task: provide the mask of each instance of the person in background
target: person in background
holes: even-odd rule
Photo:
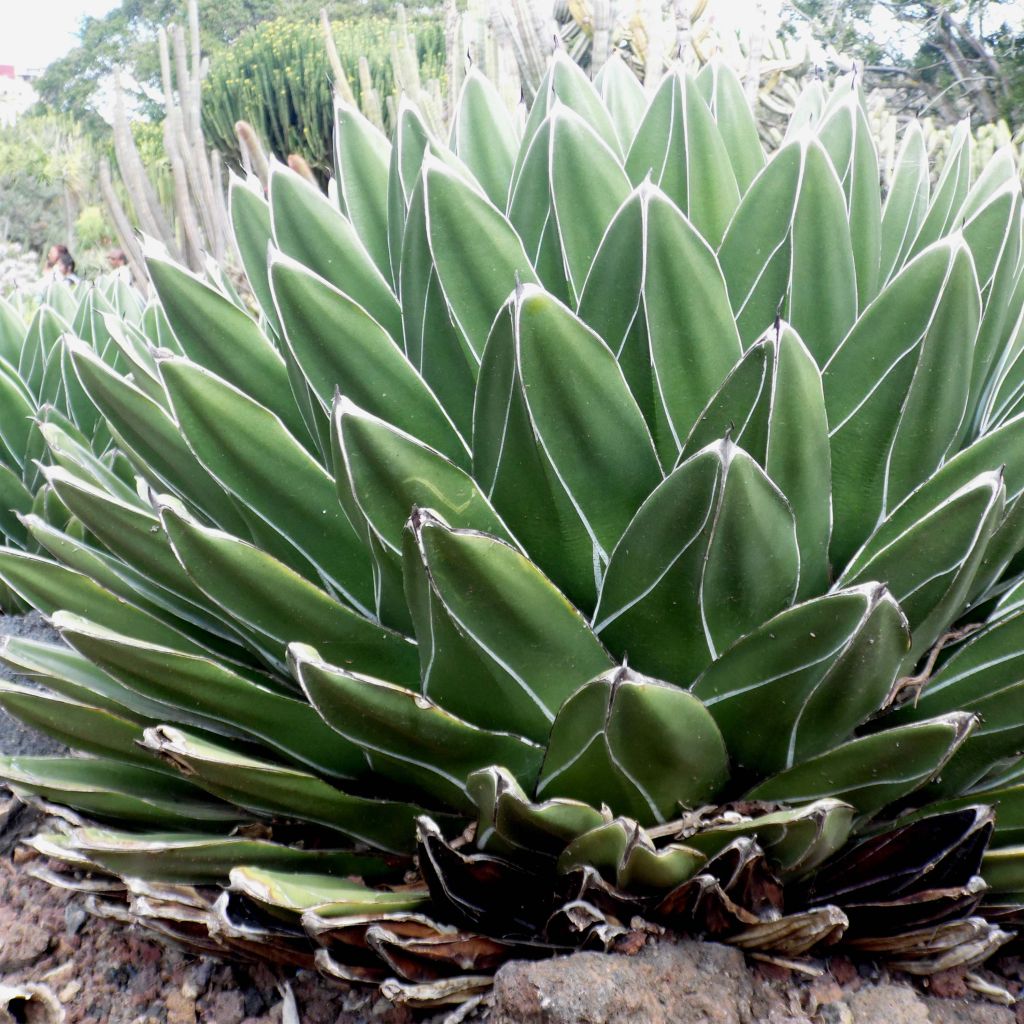
[[[56,280],[63,280],[59,268],[59,262],[62,256],[70,256],[68,246],[61,244],[55,244],[50,247],[47,254],[44,275],[44,284],[48,284]]]
[[[107,253],[106,258],[112,276],[116,279],[123,280],[130,283],[131,278],[127,258],[124,252],[118,248]]]
[[[56,267],[56,275],[55,280],[62,281],[69,285],[77,285],[81,280],[75,272],[76,265],[74,259],[66,249],[59,255]]]

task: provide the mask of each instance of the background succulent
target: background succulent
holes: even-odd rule
[[[349,106],[338,109],[335,203],[287,168],[274,167],[268,191],[236,179],[230,201],[234,234],[260,313],[254,319],[211,265],[203,278],[149,246],[154,304],[91,335],[76,315],[21,351],[9,387],[40,403],[60,365],[59,431],[5,418],[0,430],[14,463],[36,429],[49,453],[29,461],[66,521],[33,496],[0,555],[0,578],[57,626],[70,648],[8,639],[2,659],[44,687],[0,686],[3,706],[89,755],[73,759],[6,758],[0,773],[17,792],[56,808],[65,824],[32,840],[55,863],[50,880],[88,890],[94,907],[208,950],[308,964],[420,1004],[455,999],[481,987],[504,958],[612,945],[634,917],[793,957],[839,944],[919,973],[981,960],[1009,939],[1024,893],[1021,665],[1024,656],[1021,192],[1012,156],[1000,152],[972,182],[969,132],[960,130],[934,187],[919,126],[909,125],[885,201],[863,101],[851,80],[805,95],[781,147],[767,160],[737,78],[723,65],[667,76],[651,98],[614,58],[592,84],[568,58],[556,56],[521,135],[486,78],[469,73],[448,144],[404,104],[391,143]]]

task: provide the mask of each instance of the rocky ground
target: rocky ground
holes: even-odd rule
[[[454,1011],[418,1016],[426,1024],[791,1024],[1024,1024],[1024,960],[1013,954],[1002,957],[989,970],[949,972],[921,983],[839,957],[803,965],[799,970],[746,958],[735,949],[710,943],[649,941],[640,936],[624,956],[588,953],[537,963],[512,963],[499,971],[493,992],[483,1002]],[[307,972],[277,976],[269,970],[199,959],[152,940],[142,932],[88,915],[78,895],[52,888],[32,875],[39,862],[18,840],[39,825],[35,812],[0,794],[0,1022],[91,1024],[413,1024],[414,1014],[365,990],[340,986]],[[0,712],[0,753],[52,753],[57,747]],[[35,615],[0,620],[0,633],[47,638],[48,626]]]

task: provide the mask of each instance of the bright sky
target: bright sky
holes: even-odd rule
[[[87,16],[101,16],[117,6],[121,0],[0,0],[0,64],[14,64],[18,70],[43,67],[72,48],[77,43],[77,33],[82,19]]]

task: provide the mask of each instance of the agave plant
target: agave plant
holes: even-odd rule
[[[636,918],[790,958],[840,947],[921,973],[982,960],[1006,941],[1024,903],[1024,582],[1024,362],[1021,192],[1012,158],[1003,153],[972,183],[966,130],[933,188],[919,126],[910,124],[885,202],[862,98],[848,80],[798,106],[786,142],[767,160],[736,76],[721,66],[667,76],[650,98],[615,60],[592,83],[566,57],[556,57],[521,134],[484,77],[468,75],[447,145],[405,105],[392,145],[354,109],[338,109],[335,199],[278,166],[267,194],[238,180],[230,193],[234,234],[259,310],[253,317],[214,278],[200,279],[150,247],[154,331],[125,332],[117,363],[73,330],[54,343],[77,403],[87,401],[133,478],[55,432],[38,472],[77,528],[27,511],[20,524],[42,551],[0,551],[0,578],[59,628],[67,648],[9,638],[2,659],[43,688],[3,683],[0,703],[88,756],[69,759],[5,758],[0,772],[16,792],[56,810],[62,823],[33,839],[55,883],[87,890],[93,908],[209,951],[307,965],[425,1004],[480,990],[505,958],[613,946]]]

